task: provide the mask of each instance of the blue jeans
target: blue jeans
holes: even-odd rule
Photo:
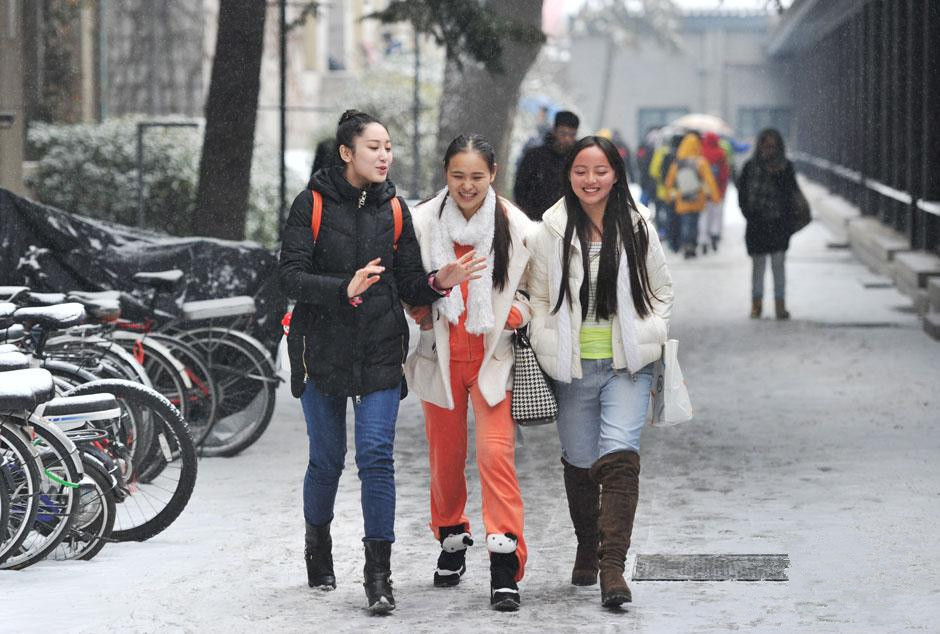
[[[756,300],[763,298],[764,290],[764,281],[766,266],[766,262],[769,256],[771,263],[771,267],[773,276],[774,294],[775,299],[780,300],[785,299],[785,251],[778,251],[770,254],[760,254],[751,256],[753,265],[752,272],[752,298]]]
[[[396,422],[400,398],[400,386],[363,395],[358,403],[354,400],[356,460],[361,487],[361,502],[365,533],[364,540],[394,541],[395,492],[393,449]],[[310,379],[301,398],[309,440],[309,460],[304,482],[303,497],[305,521],[310,524],[323,525],[332,520],[339,479],[345,463],[346,445],[346,408],[348,398],[328,395],[319,392]]]
[[[681,227],[680,231],[681,235],[681,244],[685,247],[694,250],[697,244],[699,229],[700,212],[688,212],[683,214],[679,214]]]
[[[653,375],[653,364],[649,364],[632,376],[625,370],[613,370],[611,359],[581,360],[583,379],[573,379],[571,383],[554,382],[558,407],[557,426],[562,448],[562,457],[572,466],[589,469],[599,458],[612,452],[628,450],[639,453],[641,433],[646,421]]]

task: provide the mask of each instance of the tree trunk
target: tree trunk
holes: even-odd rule
[[[225,239],[240,240],[244,238],[257,107],[258,103],[266,0],[220,0],[218,33],[205,113],[206,122],[193,227],[195,234]]]
[[[504,72],[496,74],[485,71],[482,65],[462,56],[463,71],[451,60],[446,63],[440,108],[436,160],[443,156],[448,144],[460,133],[480,133],[494,145],[499,162],[507,164],[512,128],[522,82],[538,54],[541,45],[504,41],[502,63]],[[489,9],[501,17],[541,28],[542,0],[491,0],[487,3]],[[504,191],[506,170],[500,169],[496,182],[497,190]]]

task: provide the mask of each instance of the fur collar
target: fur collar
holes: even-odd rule
[[[486,256],[486,269],[480,272],[479,279],[471,280],[468,285],[466,330],[471,334],[484,334],[494,327],[492,301],[492,274],[493,266],[492,247],[495,227],[496,197],[495,191],[490,187],[481,207],[468,221],[444,188],[431,202],[433,209],[439,209],[443,200],[444,206],[439,222],[433,223],[431,231],[431,263],[433,268],[437,269],[456,259],[454,243],[474,247],[477,257]],[[457,324],[465,308],[462,293],[456,291],[439,300],[440,310],[450,324]]]

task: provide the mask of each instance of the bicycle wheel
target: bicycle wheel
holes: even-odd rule
[[[257,352],[247,348],[235,338],[214,336],[204,331],[207,337],[203,339],[186,339],[197,351],[202,354],[216,386],[218,398],[218,411],[217,418],[200,447],[201,453],[208,456],[234,456],[253,444],[265,431],[273,414],[276,388],[278,380],[271,365],[258,357]]]
[[[196,480],[197,469],[195,449],[185,421],[180,415],[178,410],[156,391],[131,382],[119,380],[99,380],[82,385],[69,392],[70,396],[99,393],[110,393],[117,399],[122,410],[121,418],[108,425],[102,425],[111,432],[113,439],[120,440],[127,420],[149,415],[154,430],[153,451],[149,452],[144,461],[127,468],[124,474],[129,489],[127,497],[118,505],[112,537],[119,541],[144,541],[166,529],[181,513],[190,499]],[[158,475],[146,482],[141,481],[140,474],[151,468],[153,459],[164,462]]]
[[[38,454],[19,429],[15,427],[16,423],[10,423],[0,420],[0,477],[10,494],[10,509],[8,521],[4,532],[0,537],[0,562],[4,562],[20,545],[26,538],[33,524],[38,508],[38,485],[40,478]]]
[[[186,419],[195,444],[198,448],[210,430],[216,418],[218,399],[215,383],[201,354],[191,345],[173,336],[162,333],[151,333],[147,337],[155,339],[170,349],[173,355],[182,365],[190,380],[191,386],[187,394],[188,412]]]
[[[40,475],[37,513],[32,526],[25,539],[0,567],[7,569],[22,569],[40,561],[53,551],[68,533],[78,502],[77,490],[83,476],[76,460],[77,450],[74,444],[58,429],[48,424],[37,421],[31,421],[34,438],[33,446],[37,449],[42,467]]]
[[[77,495],[78,503],[73,522],[68,533],[48,558],[56,560],[90,560],[99,552],[109,540],[115,521],[116,503],[111,481],[106,471],[98,462],[82,453],[82,460],[84,475]]]
[[[165,397],[178,409],[185,420],[189,421],[189,410],[188,393],[192,386],[182,364],[164,344],[146,335],[116,330],[113,334],[115,342],[124,349],[132,354],[143,367],[153,387]]]

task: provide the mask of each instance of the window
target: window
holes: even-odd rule
[[[784,139],[789,138],[792,110],[788,108],[768,107],[738,108],[737,118],[736,133],[739,138],[753,138],[762,130],[766,128],[775,128],[779,130]]]

